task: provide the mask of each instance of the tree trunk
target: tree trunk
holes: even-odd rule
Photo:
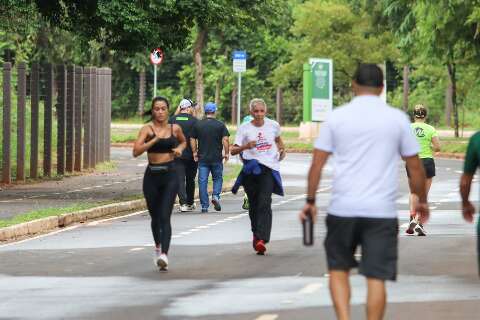
[[[407,112],[408,112],[408,108],[409,88],[409,66],[407,65],[406,64],[403,68],[403,104],[402,106],[404,111]]]
[[[236,85],[234,85],[231,95],[231,115],[232,125],[236,125],[237,123],[237,119],[236,121],[237,115],[237,110],[236,106],[237,100],[237,90]]]
[[[193,55],[194,53],[195,71],[195,84],[196,102],[197,102],[202,114],[203,114],[204,98],[203,66],[202,63],[202,51],[205,45],[206,41],[207,33],[208,33],[206,27],[199,27],[197,35],[194,46],[194,50]]]
[[[458,108],[456,98],[456,67],[454,63],[449,63],[447,64],[449,77],[451,83],[452,89],[452,102],[454,119],[454,123],[455,137],[459,138],[459,125],[458,112]]]
[[[277,87],[276,96],[276,121],[281,125],[283,121],[282,122],[283,110],[283,100],[282,91],[281,87]]]
[[[221,81],[219,78],[216,82],[215,95],[215,103],[217,106],[217,108],[220,104],[220,97],[221,85]]]
[[[449,127],[453,126],[452,125],[451,120],[451,115],[453,108],[452,96],[452,92],[453,88],[452,89],[452,84],[449,77],[447,84],[445,98],[445,124]],[[448,67],[447,70],[448,72]]]
[[[139,74],[139,96],[138,113],[141,117],[144,113],[145,98],[146,80],[146,74],[144,70],[141,70]]]

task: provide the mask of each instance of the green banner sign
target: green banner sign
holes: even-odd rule
[[[323,59],[311,58],[310,60],[312,80],[311,86],[312,90],[311,103],[311,121],[325,121],[329,112],[332,110],[333,104],[333,64],[331,59]]]

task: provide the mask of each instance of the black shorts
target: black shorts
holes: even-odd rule
[[[426,176],[426,178],[433,178],[436,174],[435,163],[433,158],[421,158],[420,160],[422,161]],[[407,166],[406,169],[407,175],[410,179],[410,175]]]
[[[359,268],[359,273],[369,278],[374,278],[384,280],[396,280],[398,251],[397,245],[398,241],[397,237],[398,233],[398,220],[395,218],[371,218],[349,217],[340,217],[328,214],[326,218],[327,234],[324,243],[327,256],[327,261],[329,270],[338,270],[347,271],[358,266]],[[354,255],[359,244],[361,248],[361,258],[358,263]]]

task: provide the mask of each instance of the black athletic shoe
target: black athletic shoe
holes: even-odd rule
[[[211,202],[213,205],[215,210],[217,211],[221,211],[221,206],[218,198],[214,197],[213,196]]]

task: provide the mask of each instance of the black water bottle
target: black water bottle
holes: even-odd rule
[[[306,217],[303,221],[303,244],[306,246],[312,246],[314,241],[313,240],[314,236],[313,234],[314,230],[313,227],[314,223],[313,222],[312,214],[309,210],[309,212],[307,212]]]

